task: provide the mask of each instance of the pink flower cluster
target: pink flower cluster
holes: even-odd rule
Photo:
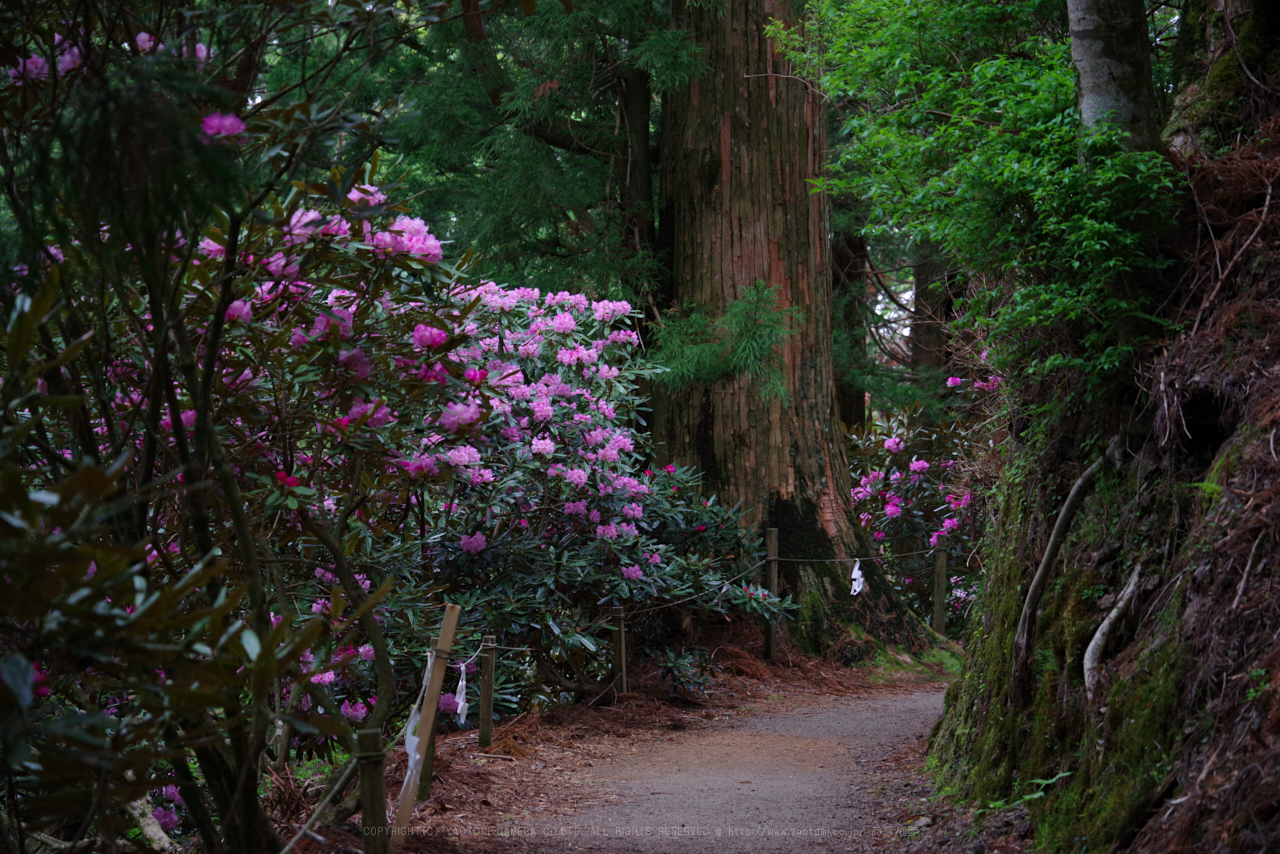
[[[851,504],[858,513],[860,524],[866,528],[879,528],[871,532],[874,542],[883,542],[887,537],[886,529],[900,524],[915,499],[911,498],[925,481],[926,476],[944,482],[955,465],[955,460],[942,460],[935,466],[928,461],[916,458],[906,465],[906,470],[872,471],[860,477],[859,484],[850,491]],[[938,548],[940,538],[956,532],[961,528],[962,522],[958,515],[972,500],[971,494],[966,492],[962,498],[952,495],[946,495],[946,503],[956,516],[944,518],[940,529],[929,535],[930,547]],[[883,448],[891,454],[901,453],[906,444],[900,437],[890,437],[883,442]],[[945,490],[945,482],[938,487]]]
[[[201,129],[207,138],[206,141],[227,138],[233,138],[246,131],[246,125],[241,119],[233,114],[226,114],[219,112],[215,112],[208,115],[202,120]]]

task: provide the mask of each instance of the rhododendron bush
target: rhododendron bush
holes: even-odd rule
[[[530,666],[537,676],[525,681],[583,696],[598,694],[608,673],[603,641],[611,607],[618,604],[634,612],[629,629],[641,635],[658,630],[660,604],[677,600],[688,610],[721,613],[741,603],[728,584],[742,581],[754,563],[754,544],[743,541],[735,513],[697,495],[695,474],[687,469],[643,470],[648,438],[637,430],[641,404],[636,381],[655,372],[638,354],[628,304],[567,293],[543,294],[532,288],[505,289],[488,283],[452,291],[457,298],[479,302],[462,329],[471,336],[453,355],[467,365],[464,375],[489,392],[490,417],[461,444],[443,448],[441,432],[423,437],[421,452],[404,464],[415,478],[445,478],[414,497],[415,542],[431,552],[425,564],[434,567],[434,579],[467,607],[463,626],[497,634],[501,644],[520,650],[502,657],[506,667]],[[785,601],[753,609],[785,608]]]
[[[910,424],[907,416],[878,423],[850,439],[855,485],[849,497],[872,549],[872,559],[880,562],[906,603],[925,619],[931,614],[937,552],[947,554],[946,598],[948,614],[948,633],[958,635],[974,595],[979,568],[969,565],[979,521],[972,491],[956,482],[957,456],[965,450],[962,424],[944,424],[934,428]],[[961,384],[948,382],[948,388]]]

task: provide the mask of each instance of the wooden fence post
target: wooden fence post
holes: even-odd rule
[[[946,615],[945,610],[948,586],[947,554],[945,549],[938,548],[935,555],[935,571],[933,597],[933,629],[940,635],[945,636]]]
[[[616,625],[613,634],[613,652],[614,688],[618,694],[627,693],[628,689],[626,640],[625,635],[625,618],[624,609],[618,605],[612,608],[612,619]]]
[[[492,740],[492,731],[495,671],[496,667],[496,636],[486,634],[482,639],[480,656],[481,670],[481,677],[478,744],[481,749],[489,748]]]
[[[777,528],[766,528],[766,587],[771,598],[777,596],[778,590],[778,536]],[[776,657],[777,633],[775,624],[771,619],[765,626],[764,651],[765,660],[772,660]]]
[[[417,791],[417,800],[421,801],[430,798],[434,769],[434,764],[436,733],[435,722],[433,720],[427,738],[426,750],[423,760],[422,769]],[[433,708],[433,719],[437,716],[438,708]]]
[[[422,706],[419,711],[416,754],[410,757],[411,762],[415,762],[429,784],[432,772],[427,760],[429,749],[433,755],[435,724],[439,700],[460,611],[459,605],[446,604],[440,636],[433,641],[435,653]],[[398,847],[407,828],[423,778],[419,776],[417,786],[409,786],[409,791],[403,792],[397,808],[394,832],[393,847]]]
[[[390,840],[388,835],[384,773],[384,748],[381,730],[365,729],[357,733],[357,757],[359,772],[359,786],[363,833],[363,851],[367,854],[388,854]]]

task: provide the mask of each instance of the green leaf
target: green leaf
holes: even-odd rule
[[[255,631],[249,627],[245,627],[240,635],[240,641],[250,661],[253,662],[257,661],[262,649],[262,644]]]

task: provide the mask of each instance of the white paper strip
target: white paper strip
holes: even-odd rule
[[[418,755],[418,725],[422,712],[421,707],[427,692],[434,661],[435,654],[432,650],[428,655],[423,675],[423,680],[420,692],[411,711],[404,733],[404,743],[407,754],[407,763],[406,775],[401,791],[399,800],[403,801],[407,792],[416,792],[421,773],[423,758]]]
[[[467,714],[469,707],[466,698],[467,681],[466,680],[466,670],[469,663],[468,661],[461,666],[461,672],[458,687],[456,692],[457,708],[457,722],[459,727],[465,727]]]
[[[863,575],[860,569],[860,559],[854,561],[855,563],[851,575],[851,595],[857,595],[863,590],[865,583]]]

